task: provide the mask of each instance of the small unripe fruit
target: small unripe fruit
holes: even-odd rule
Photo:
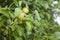
[[[25,13],[28,13],[29,11],[29,9],[27,8],[23,8],[23,12]]]
[[[20,13],[18,17],[20,20],[25,20],[26,18],[26,14],[24,13]]]

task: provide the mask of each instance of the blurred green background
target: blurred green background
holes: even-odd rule
[[[60,21],[58,21],[54,20],[56,15],[55,16],[53,15],[56,14],[58,15],[56,16],[59,16],[58,20],[60,20],[60,16],[59,17],[60,14],[60,0],[0,0],[0,40],[60,40],[60,23],[59,25]],[[23,8],[28,8],[29,12],[27,14],[26,12],[26,17],[24,17],[24,14],[22,18],[24,18],[22,19],[26,18],[26,20],[21,20],[18,18],[19,14],[20,14],[23,12]],[[19,15],[21,16],[23,15]]]

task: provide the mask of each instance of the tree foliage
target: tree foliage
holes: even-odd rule
[[[54,12],[52,11],[53,9],[58,7],[60,3],[60,1],[58,0],[58,4],[55,5],[55,3],[52,7],[51,3],[52,4],[54,0],[5,0],[5,3],[4,1],[3,3],[4,0],[0,0],[0,39],[3,40],[60,40],[60,27],[54,20],[53,16]],[[24,16],[20,15],[20,14],[24,13],[23,10],[23,8],[28,8],[29,12],[24,14],[26,14],[27,15],[22,15]],[[21,20],[17,17],[19,17],[19,14],[23,19],[24,19],[26,20]]]

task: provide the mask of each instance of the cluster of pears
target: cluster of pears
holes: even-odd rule
[[[26,8],[23,8],[22,12],[23,10],[23,12],[19,14],[18,18],[23,21],[24,20],[26,20],[26,15],[29,11],[29,9],[25,7]]]

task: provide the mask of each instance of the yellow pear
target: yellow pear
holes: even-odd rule
[[[26,14],[24,13],[20,13],[18,17],[20,20],[25,20],[26,18]]]
[[[29,9],[27,8],[23,8],[23,12],[25,13],[28,13],[29,11]]]

